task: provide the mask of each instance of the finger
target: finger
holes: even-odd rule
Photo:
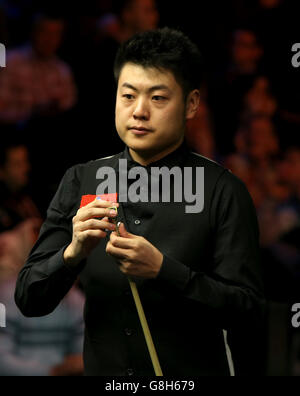
[[[91,219],[101,218],[101,219],[106,217],[111,218],[116,218],[118,214],[117,215],[117,211],[107,208],[86,207],[79,210],[74,220],[77,221],[85,221]]]
[[[93,203],[97,205],[97,204],[104,205],[106,207],[117,207],[117,208],[119,207],[119,203],[115,202],[114,202],[103,200],[99,197],[97,197],[92,203],[93,205]]]
[[[135,235],[131,234],[128,232],[127,231],[124,224],[122,222],[119,226],[119,229],[120,237],[124,238],[128,238],[128,239],[136,237]]]
[[[109,242],[107,245],[106,249],[106,253],[115,258],[119,260],[128,260],[129,258],[129,251],[125,249],[116,248]]]
[[[133,239],[131,239],[120,237],[119,238],[115,231],[111,234],[110,241],[111,243],[114,247],[122,249],[132,249],[132,250],[137,248],[136,243]]]
[[[79,239],[82,241],[92,238],[99,239],[104,239],[107,237],[107,233],[105,231],[101,230],[87,230],[82,232]]]
[[[118,205],[108,201],[100,200],[96,198],[96,199],[87,205],[82,208],[108,208],[114,205]]]
[[[114,231],[116,230],[116,226],[108,221],[91,219],[84,222],[80,222],[76,228],[74,229],[77,231],[82,232],[88,230],[102,230],[107,231],[105,230]]]

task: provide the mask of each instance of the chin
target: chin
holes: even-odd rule
[[[133,150],[138,151],[148,151],[154,149],[156,146],[155,142],[151,141],[148,139],[144,137],[143,138],[135,137],[129,137],[131,138],[125,139],[125,144]]]

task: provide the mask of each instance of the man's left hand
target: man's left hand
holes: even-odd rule
[[[125,228],[124,224],[121,224],[119,228],[120,237],[115,232],[111,234],[110,240],[105,251],[110,255],[118,260],[121,272],[128,276],[132,276],[147,279],[155,279],[158,275],[161,269],[163,261],[163,254],[148,241],[145,238],[128,233]]]

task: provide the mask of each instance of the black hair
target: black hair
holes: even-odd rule
[[[147,68],[154,68],[171,71],[179,84],[181,85],[185,98],[187,97],[189,93],[195,89],[199,89],[202,81],[203,70],[202,57],[198,48],[185,34],[180,31],[172,29],[166,28],[149,31],[137,34],[120,46],[116,56],[114,68],[114,73],[116,81],[118,82],[122,69],[126,63],[132,63]]]

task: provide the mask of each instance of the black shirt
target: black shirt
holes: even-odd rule
[[[186,202],[121,204],[119,211],[120,219],[131,233],[143,236],[164,254],[162,269],[155,280],[135,279],[137,284],[164,375],[174,376],[229,375],[222,330],[234,331],[248,324],[258,323],[262,319],[263,303],[261,273],[259,254],[259,235],[255,209],[245,185],[230,172],[219,165],[201,156],[191,153],[184,143],[179,149],[157,163],[145,168],[148,173],[156,166],[178,167],[182,170],[204,168],[204,210],[200,213],[186,214]],[[39,238],[26,264],[19,274],[15,296],[17,304],[26,316],[41,316],[53,311],[79,275],[86,295],[85,316],[85,371],[87,375],[110,375],[114,376],[133,375],[153,376],[153,369],[126,276],[121,273],[115,260],[107,255],[105,250],[108,239],[102,241],[85,262],[75,271],[64,265],[63,254],[72,237],[72,220],[79,208],[82,196],[96,193],[99,183],[97,179],[98,170],[104,167],[114,168],[118,175],[120,160],[127,159],[129,169],[136,165],[127,150],[113,157],[73,167],[67,171],[51,204]],[[191,181],[194,188],[199,181],[194,171]]]

